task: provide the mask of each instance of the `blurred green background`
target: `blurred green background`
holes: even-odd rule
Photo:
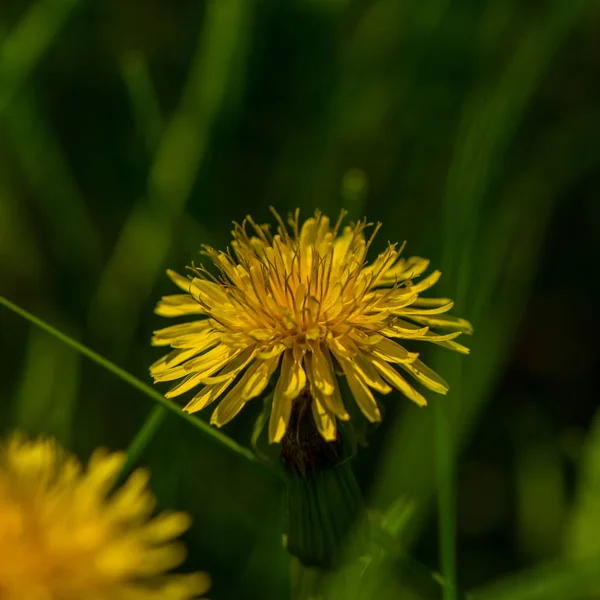
[[[521,4],[512,0],[147,0],[141,3],[112,0],[3,0],[0,7],[0,293],[148,382],[148,365],[161,355],[148,344],[152,330],[169,324],[152,314],[157,299],[174,290],[163,271],[197,261],[201,243],[225,247],[232,223],[251,213],[258,222],[271,221],[270,204],[283,214],[298,207],[306,218],[317,208],[334,218],[344,206],[352,217],[384,222],[373,247],[407,239],[406,254],[427,256],[445,273],[435,293],[456,298],[455,313],[470,319],[475,327],[469,358],[425,352],[453,388],[447,398],[430,396],[430,408],[420,410],[395,393],[384,399],[386,418],[354,462],[359,482],[374,511],[411,506],[398,521],[401,546],[431,571],[439,568],[435,500],[433,404],[448,403],[456,447],[458,586],[480,598],[600,598],[600,574],[580,575],[573,560],[600,558],[600,430],[598,374],[600,221],[600,2],[589,0],[541,0]],[[194,518],[186,569],[205,569],[214,576],[212,598],[289,598],[290,560],[281,547],[282,488],[271,473],[220,446],[171,414],[140,461],[153,470],[153,486],[161,506],[189,510]],[[85,458],[96,445],[125,449],[153,407],[150,399],[9,311],[0,308],[0,428],[52,433]],[[224,431],[247,447],[262,402],[256,400]],[[440,598],[437,586],[422,588],[417,576],[403,580],[404,598]],[[397,592],[393,564],[380,581]]]

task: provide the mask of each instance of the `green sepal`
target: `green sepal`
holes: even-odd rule
[[[352,469],[351,462],[355,452],[352,436],[345,428],[341,428],[335,441],[329,442],[323,439],[317,429],[309,407],[311,399],[307,397],[298,401],[293,410],[289,428],[282,441],[281,458],[286,486],[285,501],[284,543],[287,550],[305,565],[325,569],[336,568],[346,557],[346,546],[354,525],[362,520],[364,513],[363,499]]]
[[[305,565],[328,569],[335,568],[339,565],[343,555],[345,546],[354,524],[358,522],[363,510],[363,501],[349,461],[342,464],[310,474],[286,471],[286,479],[284,536],[286,549]]]

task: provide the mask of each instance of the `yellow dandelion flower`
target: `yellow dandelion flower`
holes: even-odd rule
[[[271,234],[268,225],[257,225],[249,216],[242,225],[234,224],[232,247],[234,255],[206,247],[204,251],[221,273],[216,278],[203,268],[192,268],[189,279],[169,270],[167,275],[185,293],[163,297],[155,311],[165,317],[198,315],[200,319],[154,331],[153,344],[175,348],[150,367],[155,382],[182,380],[165,395],[172,398],[201,385],[200,389],[183,410],[194,413],[221,398],[211,418],[211,423],[220,427],[235,417],[248,401],[261,395],[278,369],[269,426],[269,441],[280,442],[288,426],[294,401],[302,394],[311,396],[312,413],[321,436],[328,441],[336,440],[336,419],[349,420],[349,414],[341,398],[337,375],[345,377],[356,403],[369,422],[380,422],[381,414],[372,391],[387,394],[395,388],[419,405],[427,404],[423,395],[414,388],[396,367],[435,392],[445,394],[449,387],[443,379],[395,340],[400,339],[428,341],[465,354],[469,350],[454,340],[461,334],[473,331],[468,321],[446,314],[454,304],[447,298],[422,298],[420,294],[434,285],[442,274],[437,270],[416,282],[430,264],[423,257],[399,258],[403,249],[391,244],[370,265],[365,257],[379,226],[366,239],[367,220],[347,226],[340,232],[343,213],[335,224],[318,212],[300,226],[298,210],[289,220],[289,229],[274,210],[278,225],[276,234]],[[247,223],[253,228],[253,235],[247,234]],[[431,329],[446,330],[438,334]]]
[[[189,518],[184,512],[163,513],[153,518],[154,498],[147,489],[148,473],[140,469],[133,473],[121,488],[110,492],[125,460],[125,454],[96,450],[85,470],[76,458],[63,450],[51,439],[26,440],[23,436],[13,436],[0,446],[0,599],[12,600],[185,600],[197,597],[209,588],[209,577],[202,573],[183,575],[165,573],[185,560],[185,547],[173,540],[189,527]]]

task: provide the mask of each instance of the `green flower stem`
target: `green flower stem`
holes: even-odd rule
[[[17,314],[31,323],[47,332],[112,373],[153,400],[164,408],[170,411],[191,424],[218,443],[253,463],[266,467],[264,463],[258,461],[251,451],[241,446],[224,434],[213,428],[204,422],[182,411],[180,407],[140,380],[104,357],[63,333],[1,296],[0,297],[0,304]]]
[[[437,401],[434,407],[435,433],[435,468],[438,493],[438,505],[440,561],[443,580],[443,600],[457,600],[456,573],[456,502],[455,483],[454,444],[451,421],[452,415],[452,407],[450,403],[443,401]]]
[[[157,405],[152,410],[140,429],[129,445],[127,452],[127,457],[119,475],[118,481],[122,481],[130,471],[141,455],[145,450],[152,439],[166,418],[167,416],[167,409],[161,405]]]

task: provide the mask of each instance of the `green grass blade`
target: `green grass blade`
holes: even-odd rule
[[[49,325],[40,319],[6,299],[0,296],[0,305],[14,312],[36,326],[44,330],[112,373],[162,406],[190,423],[217,442],[250,461],[265,466],[257,460],[251,451],[239,445],[229,437],[200,420],[182,411],[179,406],[169,400],[149,386],[117,365],[72,338]]]
[[[591,598],[593,593],[600,588],[600,571],[598,567],[600,556],[596,556],[592,560],[573,563],[558,563],[546,564],[518,574],[509,576],[501,581],[481,587],[472,591],[466,596],[467,600],[578,600],[582,598]]]
[[[252,4],[243,0],[223,0],[217,3],[209,3],[188,77],[177,109],[164,125],[164,132],[157,144],[150,169],[145,197],[134,205],[124,224],[111,256],[105,268],[90,310],[90,326],[99,335],[111,334],[121,340],[131,335],[138,318],[140,304],[146,300],[159,275],[163,272],[164,262],[173,239],[175,226],[181,218],[200,169],[207,154],[213,125],[223,107],[235,93],[240,71],[239,61],[245,54],[249,26],[252,16]],[[210,232],[206,231],[201,243],[212,244]],[[129,293],[125,298],[122,293],[124,280]]]
[[[597,154],[586,152],[598,123],[593,115],[587,115],[584,126],[567,121],[554,132],[556,153],[544,150],[549,140],[544,137],[537,140],[530,159],[519,168],[513,182],[507,182],[497,203],[502,211],[508,207],[508,199],[520,193],[515,200],[516,216],[501,219],[500,213],[487,220],[477,236],[483,241],[492,231],[495,239],[507,245],[509,254],[501,263],[511,269],[500,270],[498,245],[484,243],[481,248],[472,246],[470,259],[476,266],[494,264],[494,269],[483,270],[481,279],[457,293],[456,286],[461,287],[465,281],[458,273],[464,263],[460,258],[463,246],[472,241],[468,236],[462,236],[463,221],[469,228],[469,210],[478,211],[481,193],[487,193],[490,180],[487,168],[480,167],[464,189],[469,201],[462,206],[459,191],[450,189],[461,180],[456,174],[451,176],[452,184],[447,191],[448,215],[457,226],[456,236],[444,256],[445,269],[439,292],[457,299],[466,290],[469,294],[457,308],[465,317],[472,318],[476,333],[466,344],[471,347],[471,356],[461,358],[465,377],[459,377],[454,365],[445,361],[440,352],[433,357],[431,366],[450,382],[451,392],[448,398],[432,398],[432,402],[460,402],[453,425],[455,451],[463,446],[489,396],[527,299],[546,226],[561,192],[597,164]],[[436,483],[434,476],[434,453],[430,445],[422,442],[435,436],[434,411],[418,411],[413,409],[405,412],[389,434],[389,445],[374,486],[371,502],[376,506],[385,506],[402,491],[419,503],[410,537],[414,539],[425,522]],[[545,43],[552,48],[536,52],[536,64],[528,67],[530,91],[543,75],[548,63],[547,54],[565,38],[569,28],[586,15],[585,2],[578,2],[569,20],[562,22],[563,8],[555,4],[552,25],[545,24]],[[515,126],[513,120],[526,109],[523,91],[516,92],[509,106],[499,107],[495,96],[505,96],[509,80],[518,80],[517,59],[513,57],[509,63],[511,73],[489,98],[494,105],[494,131],[500,126]],[[505,149],[505,141],[498,140],[499,147],[485,149],[493,161],[499,160]],[[462,176],[471,177],[467,163],[455,157],[455,168],[459,163]],[[518,50],[521,57],[532,42],[523,40]],[[486,127],[483,111],[479,118],[486,135],[493,135]],[[462,391],[457,394],[459,378],[464,380]],[[480,151],[473,143],[474,161]],[[542,33],[536,32],[532,39],[539,41]],[[479,298],[480,289],[486,291],[483,300]],[[442,291],[445,280],[451,286]],[[422,468],[413,468],[417,460]]]
[[[164,127],[164,122],[157,94],[152,81],[149,67],[145,58],[141,53],[132,51],[124,54],[120,61],[120,68],[123,80],[127,88],[131,104],[133,115],[137,124],[138,131],[144,138],[148,152],[153,153],[157,146]]]
[[[600,555],[600,414],[600,409],[597,409],[582,451],[581,459],[579,463],[576,499],[570,517],[565,546],[565,555],[569,558],[581,560]]]
[[[52,434],[64,445],[70,445],[79,388],[81,364],[80,355],[44,331],[36,327],[31,327],[24,366],[16,392],[11,426],[26,431],[29,435]]]
[[[57,135],[44,115],[31,86],[24,85],[17,100],[13,101],[2,116],[2,122],[7,132],[7,140],[21,166],[28,185],[33,192],[33,200],[51,240],[52,245],[63,261],[91,268],[98,264],[101,253],[99,236],[92,217]]]
[[[130,471],[138,460],[166,418],[167,416],[167,409],[161,405],[157,405],[152,410],[140,429],[130,444],[127,450],[127,457],[117,480],[121,482]]]
[[[41,0],[30,7],[20,21],[6,37],[0,47],[0,114],[4,111],[21,85],[29,76],[60,30],[63,24],[74,8],[79,4],[79,0]]]

